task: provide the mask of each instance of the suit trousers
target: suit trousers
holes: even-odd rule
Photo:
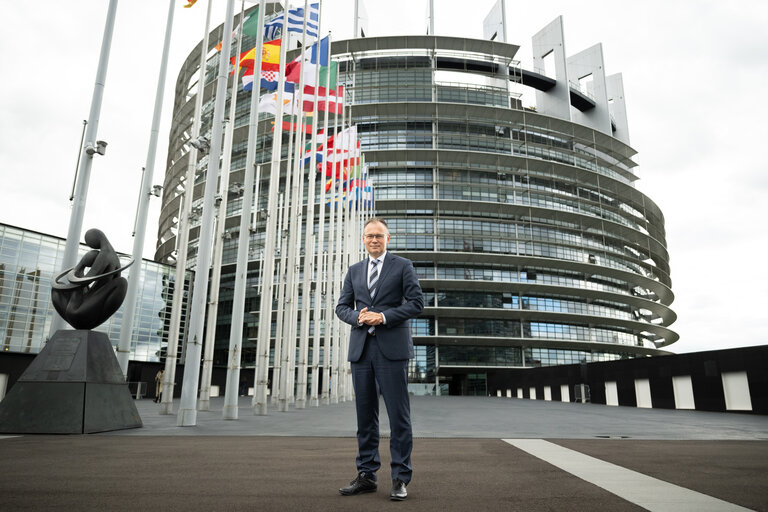
[[[408,360],[389,360],[380,351],[376,337],[368,335],[363,353],[359,361],[351,363],[351,368],[356,399],[358,453],[356,461],[358,471],[375,474],[381,465],[379,454],[379,391],[384,399],[389,419],[391,431],[390,447],[392,480],[398,478],[408,485],[412,477],[411,455],[413,442],[407,379]]]

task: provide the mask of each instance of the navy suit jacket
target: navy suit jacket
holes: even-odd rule
[[[377,283],[377,290],[372,300],[368,290],[368,258],[351,266],[348,270],[336,309],[336,315],[343,321],[352,326],[349,345],[348,358],[350,362],[357,362],[362,355],[369,325],[358,326],[359,311],[366,307],[370,311],[384,313],[387,323],[378,325],[375,332],[380,350],[387,359],[394,360],[412,359],[414,355],[409,320],[422,312],[424,308],[423,296],[415,270],[410,260],[386,252],[382,270]]]

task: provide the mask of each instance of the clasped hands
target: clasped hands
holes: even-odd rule
[[[358,319],[358,324],[362,325],[363,324],[368,325],[375,326],[379,325],[383,323],[383,314],[371,311],[368,311],[367,306],[359,312]]]

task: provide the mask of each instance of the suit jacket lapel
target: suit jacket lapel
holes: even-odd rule
[[[368,276],[370,264],[370,257],[369,257],[362,261],[362,268],[361,279],[363,283],[363,287],[368,295],[369,301],[373,302],[370,296],[370,292],[368,289]]]

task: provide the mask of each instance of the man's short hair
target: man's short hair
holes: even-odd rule
[[[364,223],[364,230],[369,224],[374,223],[379,223],[383,225],[384,225],[387,230],[388,233],[389,231],[388,226],[386,221],[382,218],[377,217],[373,217],[369,219]]]

